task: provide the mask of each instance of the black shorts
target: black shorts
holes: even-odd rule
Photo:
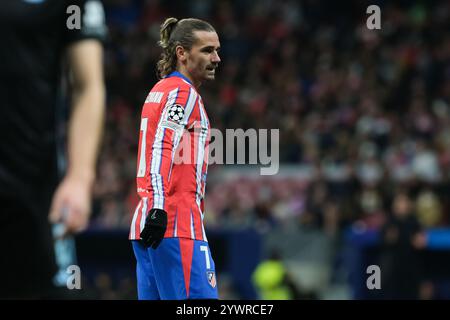
[[[36,188],[33,195],[23,195],[15,197],[0,195],[0,299],[11,298],[45,298],[50,296],[53,289],[52,280],[57,269],[55,259],[53,238],[51,232],[51,227],[48,221],[48,215],[53,191]]]

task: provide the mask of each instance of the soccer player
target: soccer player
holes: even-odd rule
[[[90,211],[91,189],[95,174],[95,163],[104,115],[104,91],[101,41],[105,32],[103,8],[100,2],[95,0],[22,0],[4,0],[0,6],[0,212],[0,298],[61,298],[59,294],[55,296],[54,278],[57,267],[55,259],[54,245],[49,218],[54,222],[59,222],[69,234],[82,230],[87,226]],[[68,132],[68,158],[66,171],[62,157],[61,130],[64,125],[64,117],[66,101],[71,105]]]
[[[203,82],[215,79],[215,71],[220,61],[218,53],[220,45],[217,33],[209,23],[193,18],[179,20],[169,17],[161,26],[159,43],[163,50],[162,58],[157,64],[159,75],[162,79],[152,88],[143,106],[140,129],[137,176],[137,191],[141,199],[137,206],[131,223],[130,234],[137,264],[138,299],[218,299],[214,261],[209,248],[203,224],[205,183],[208,163],[208,149],[210,125],[202,99],[197,90]]]

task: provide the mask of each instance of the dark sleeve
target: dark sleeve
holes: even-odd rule
[[[66,22],[67,24],[65,38],[67,44],[86,39],[96,39],[102,42],[106,41],[107,31],[104,7],[101,0],[72,0],[67,1],[66,12]]]

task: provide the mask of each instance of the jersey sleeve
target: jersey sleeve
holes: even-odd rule
[[[197,102],[198,94],[191,87],[186,86],[172,89],[168,94],[165,105],[161,109],[156,127],[155,134],[152,145],[147,148],[148,152],[146,156],[149,167],[149,193],[153,200],[153,208],[163,209],[167,211],[166,204],[169,183],[174,162],[175,153],[182,137],[185,129],[192,121],[191,116],[193,109]]]

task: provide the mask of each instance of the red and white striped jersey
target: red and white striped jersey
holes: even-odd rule
[[[178,72],[174,72],[157,83],[152,89],[146,99],[142,109],[137,167],[137,189],[140,199],[133,216],[130,230],[129,239],[134,240],[140,240],[140,233],[144,228],[146,216],[151,208],[164,209],[168,215],[168,223],[165,237],[176,237],[207,241],[203,223],[204,211],[204,198],[208,161],[208,148],[210,137],[210,124],[201,97],[188,79]]]

